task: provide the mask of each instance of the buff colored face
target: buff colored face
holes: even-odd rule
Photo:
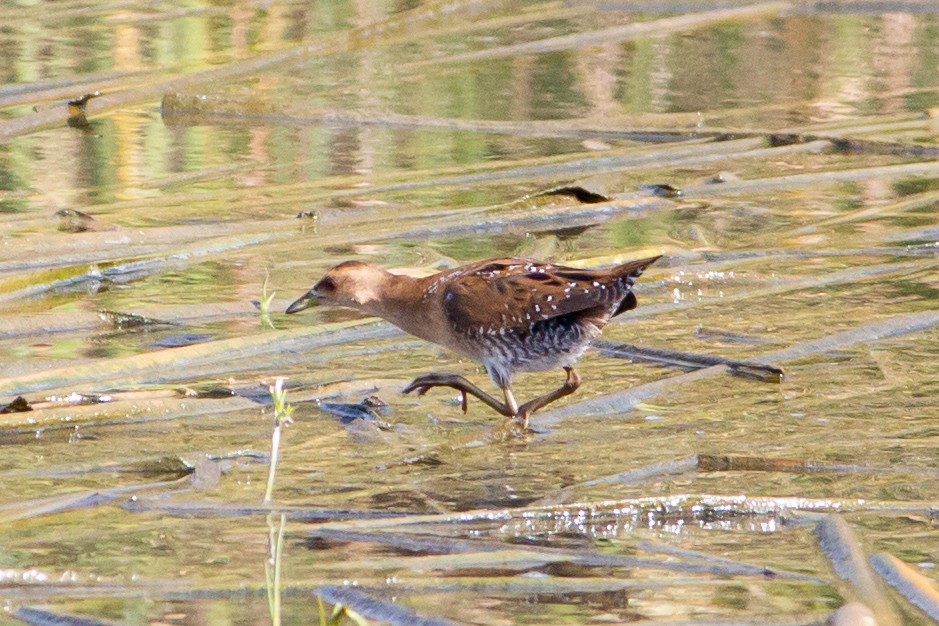
[[[376,299],[380,280],[383,272],[379,269],[364,263],[354,262],[346,262],[330,270],[313,288],[290,305],[285,312],[289,314],[298,312],[316,305],[321,302],[341,306],[358,307]]]

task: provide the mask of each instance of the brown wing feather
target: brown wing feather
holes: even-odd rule
[[[660,257],[630,262],[613,268],[596,270],[565,267],[524,259],[503,259],[484,261],[448,275],[443,296],[443,306],[449,322],[459,331],[471,334],[486,334],[526,330],[534,323],[556,317],[584,311],[606,312],[603,316],[608,317],[636,307],[636,299],[629,291],[642,270]]]

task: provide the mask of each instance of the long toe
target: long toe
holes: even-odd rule
[[[465,413],[467,409],[467,401],[468,395],[474,396],[502,415],[509,417],[515,413],[514,407],[511,409],[474,385],[464,377],[456,374],[448,374],[430,373],[421,376],[412,381],[408,386],[403,389],[403,393],[407,394],[416,390],[419,395],[424,395],[430,389],[436,387],[448,387],[461,391],[461,407]]]
[[[416,390],[418,396],[422,396],[428,393],[429,390],[436,385],[424,384],[420,383],[416,381],[409,385],[404,389],[402,391],[403,394],[408,394]]]
[[[406,388],[406,390],[412,390],[421,387],[439,386],[453,383],[455,377],[453,375],[430,373],[416,377]]]
[[[418,389],[419,395],[424,395],[430,388],[441,384],[440,379],[440,375],[436,374],[426,374],[417,377],[403,389],[403,393],[407,394]]]

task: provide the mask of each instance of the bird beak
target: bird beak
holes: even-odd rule
[[[296,313],[318,304],[319,300],[318,294],[314,290],[310,290],[305,294],[288,306],[285,313],[289,314]]]

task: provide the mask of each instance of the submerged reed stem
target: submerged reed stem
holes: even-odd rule
[[[286,520],[286,515],[281,512],[279,522],[275,528],[274,521],[274,514],[270,513],[267,517],[267,522],[269,533],[268,539],[270,556],[265,562],[265,576],[267,597],[272,626],[281,626],[281,575],[282,553]]]
[[[292,423],[291,414],[294,408],[287,404],[284,386],[284,378],[277,378],[274,385],[269,387],[274,407],[274,426],[271,441],[271,457],[267,485],[263,502],[267,504],[271,504],[280,446],[282,425]]]

